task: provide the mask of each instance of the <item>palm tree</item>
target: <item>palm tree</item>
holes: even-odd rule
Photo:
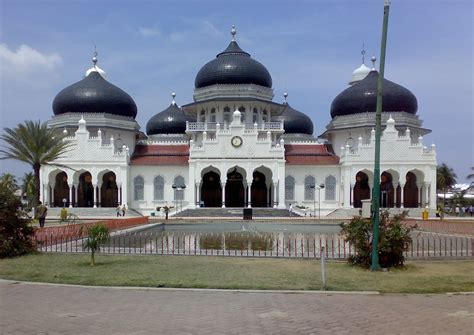
[[[91,250],[91,266],[95,266],[95,253],[100,250],[100,246],[106,243],[109,239],[110,235],[108,227],[103,224],[96,224],[88,228],[88,237],[83,246],[87,250]]]
[[[469,168],[473,171],[473,173],[472,173],[468,175],[467,174],[467,179],[469,180],[473,179],[474,180],[474,167]]]
[[[31,172],[24,174],[23,179],[22,190],[22,194],[26,195],[27,200],[28,198],[28,204],[31,206],[34,202],[35,197],[36,193],[36,186],[34,174]]]
[[[444,194],[444,198],[443,205],[444,206],[446,199],[446,191],[451,188],[456,184],[456,180],[457,176],[453,169],[448,166],[446,166],[448,165],[444,163],[437,167],[437,188],[438,190],[442,190]]]
[[[40,169],[42,165],[47,165],[64,166],[59,164],[55,164],[54,161],[59,158],[68,151],[72,144],[63,140],[62,135],[57,133],[54,129],[48,128],[46,123],[42,123],[39,121],[26,121],[14,128],[4,128],[5,133],[0,136],[0,139],[6,143],[3,149],[0,149],[0,159],[12,159],[24,162],[31,165],[33,167],[35,182],[35,204],[40,200]]]
[[[18,190],[18,185],[15,176],[9,173],[5,173],[1,175],[0,180],[0,184],[4,187],[12,192],[16,192],[14,191]]]

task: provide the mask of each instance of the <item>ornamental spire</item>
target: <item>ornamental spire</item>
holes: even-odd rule
[[[98,54],[96,46],[93,48],[95,49],[93,55],[92,61],[94,65],[95,68],[98,60],[97,58]]]
[[[171,95],[172,95],[172,105],[176,105],[175,99],[176,95],[175,91],[174,93],[173,91]]]
[[[363,42],[362,47],[361,53],[362,57],[362,64],[365,64],[365,56],[366,52],[365,48],[365,44]]]
[[[232,41],[236,41],[235,36],[237,32],[235,28],[235,25],[232,25],[231,33],[232,37]]]

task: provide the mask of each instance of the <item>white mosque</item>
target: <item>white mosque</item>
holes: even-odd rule
[[[376,92],[378,71],[363,64],[354,71],[348,87],[333,99],[330,112],[331,118],[324,133],[316,138],[313,133],[313,123],[307,115],[291,107],[285,94],[283,104],[273,101],[272,77],[265,66],[239,47],[233,27],[232,39],[227,48],[202,67],[196,75],[193,102],[178,106],[173,92],[171,105],[148,120],[145,135],[135,120],[137,107],[131,96],[108,81],[104,71],[97,66],[97,54],[93,59],[93,67],[86,72],[85,78],[59,92],[53,102],[54,115],[48,124],[64,133],[73,146],[57,163],[69,168],[43,166],[41,172],[41,200],[52,207],[62,207],[64,198],[68,207],[114,207],[122,203],[144,214],[150,214],[159,206],[170,205],[179,200],[183,209],[218,207],[225,208],[287,208],[291,205],[313,209],[317,200],[323,216],[336,210],[362,207],[363,199],[370,199],[373,180]],[[435,146],[425,147],[422,137],[431,131],[424,128],[417,114],[417,98],[407,89],[384,78],[381,150],[381,206],[389,208],[414,208],[427,206],[434,209],[436,205],[436,159]]]

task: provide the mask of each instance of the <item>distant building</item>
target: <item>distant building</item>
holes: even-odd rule
[[[93,58],[93,67],[87,71],[84,79],[62,90],[55,98],[53,104],[54,115],[48,126],[61,129],[76,146],[57,162],[71,168],[43,166],[41,172],[41,199],[51,206],[63,206],[62,199],[67,199],[67,206],[92,207],[115,207],[121,203],[146,214],[161,206],[180,200],[185,208],[206,207],[267,207],[286,208],[291,204],[313,208],[317,200],[324,214],[339,208],[361,207],[361,200],[370,198],[373,184],[374,133],[376,94],[378,72],[363,64],[354,71],[348,88],[336,96],[331,106],[331,119],[324,133],[318,138],[314,137],[312,121],[308,116],[289,105],[286,93],[283,103],[273,102],[272,77],[266,68],[238,46],[233,28],[231,41],[227,48],[200,69],[195,80],[194,101],[179,107],[173,93],[171,105],[148,120],[145,135],[135,120],[137,109],[135,102],[127,93],[107,81],[104,71],[97,66],[97,57]],[[383,207],[436,207],[436,157],[434,145],[428,148],[423,145],[423,136],[431,131],[424,128],[417,114],[417,98],[407,89],[384,78],[383,133],[381,144],[381,201]]]

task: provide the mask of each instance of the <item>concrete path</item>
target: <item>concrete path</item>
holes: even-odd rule
[[[474,327],[474,300],[472,295],[347,295],[337,294],[236,292],[212,291],[98,288],[21,283],[0,280],[0,334],[471,334]]]

